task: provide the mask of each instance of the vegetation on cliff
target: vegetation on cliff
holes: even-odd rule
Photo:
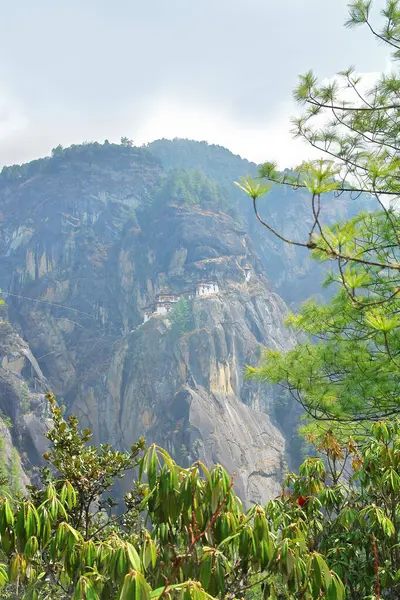
[[[174,336],[179,337],[193,328],[193,324],[192,303],[182,296],[171,310],[168,316],[168,318],[171,323],[171,330]]]
[[[16,448],[13,448],[11,452],[11,456],[7,456],[6,449],[6,445],[4,440],[0,435],[0,494],[10,494],[17,495],[21,490],[21,467],[19,454]]]
[[[62,171],[67,171],[72,165],[78,173],[93,172],[93,168],[104,175],[111,171],[117,172],[133,166],[136,161],[149,166],[160,166],[160,162],[149,150],[125,144],[110,143],[106,140],[103,144],[96,142],[77,144],[64,148],[60,145],[53,149],[51,156],[35,160],[22,165],[4,166],[0,174],[0,189],[12,185],[13,182],[20,183],[38,175],[50,175]]]
[[[205,176],[201,171],[189,170],[173,170],[168,173],[165,181],[156,196],[155,200],[157,208],[163,204],[173,204],[187,208],[196,207],[208,210],[228,212],[230,208],[229,197],[226,189],[220,186],[213,180]]]
[[[233,155],[230,151],[223,147],[205,142],[194,142],[190,140],[177,138],[173,140],[162,139],[151,142],[146,147],[152,154],[160,159],[167,170],[174,169],[182,169],[202,171],[208,177],[218,182],[222,185],[232,188],[232,182],[235,177],[242,173],[251,172],[254,176],[257,172],[257,165],[246,160],[237,155]]]

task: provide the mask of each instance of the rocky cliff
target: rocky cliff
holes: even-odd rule
[[[148,147],[152,154],[160,159],[166,169],[197,169],[223,186],[242,221],[243,227],[247,232],[268,276],[271,285],[291,308],[295,308],[311,295],[328,297],[329,290],[321,291],[321,285],[324,280],[329,265],[318,263],[311,258],[308,250],[283,243],[261,226],[255,217],[251,203],[247,197],[234,186],[233,182],[238,181],[241,176],[258,176],[258,165],[239,156],[220,146],[184,139],[171,140],[161,139],[150,143]],[[313,222],[309,193],[300,189],[295,190],[290,187],[273,185],[269,193],[257,202],[261,216],[286,238],[296,241],[306,241]],[[321,219],[323,223],[331,223],[358,213],[361,208],[367,209],[373,205],[365,196],[342,194],[335,198],[333,194],[324,194],[322,201]]]
[[[2,471],[8,473],[11,479],[10,484],[15,489],[23,488],[35,473],[35,467],[42,462],[42,455],[46,447],[46,440],[44,434],[46,430],[47,414],[47,405],[44,395],[48,389],[48,385],[39,366],[28,345],[11,326],[6,318],[6,312],[3,310],[3,318],[0,322],[0,437],[2,441],[0,457]]]
[[[4,170],[0,178],[1,230],[0,278],[8,307],[9,326],[3,322],[3,370],[0,375],[11,382],[0,397],[0,408],[16,425],[12,442],[37,464],[43,441],[37,417],[44,414],[43,393],[49,386],[85,424],[93,429],[96,441],[107,441],[119,447],[128,447],[141,435],[166,447],[181,461],[188,462],[200,457],[208,463],[216,461],[237,472],[237,490],[249,502],[261,501],[278,493],[285,465],[290,458],[285,436],[293,425],[293,415],[278,423],[279,392],[265,386],[258,386],[243,379],[245,364],[257,362],[262,346],[289,348],[294,342],[283,325],[287,306],[273,290],[259,255],[234,211],[221,211],[208,196],[205,203],[159,199],[165,177],[161,161],[147,150],[123,146],[91,144],[63,150],[48,159]],[[155,302],[159,293],[166,288],[175,295],[192,294],[198,281],[211,280],[218,284],[218,293],[188,299],[190,318],[185,331],[177,334],[172,326],[170,314],[154,315],[144,324],[144,309]],[[21,411],[23,394],[15,395],[17,385],[24,386],[30,409]]]
[[[141,434],[167,448],[172,454],[188,461],[200,457],[208,463],[221,462],[231,471],[236,470],[238,489],[243,497],[258,501],[277,493],[286,459],[285,440],[276,423],[274,400],[271,390],[244,381],[245,364],[257,362],[262,345],[284,348],[293,343],[282,324],[286,309],[280,298],[270,291],[246,234],[238,228],[230,217],[193,209],[188,210],[173,206],[160,213],[140,230],[128,233],[124,243],[121,279],[134,285],[135,278],[130,275],[135,271],[140,304],[152,302],[160,289],[166,286],[176,294],[193,290],[197,281],[204,279],[218,282],[220,292],[202,297],[195,297],[190,301],[191,319],[190,330],[178,337],[174,334],[169,316],[156,315],[143,324],[137,325],[116,343],[104,381],[98,382],[95,388],[80,380],[72,395],[73,409],[77,414],[90,415],[90,423],[99,433],[99,439],[107,439],[126,447]],[[135,265],[135,250],[142,247],[142,256],[147,257],[141,265]],[[135,297],[132,289],[126,292],[133,302]],[[143,243],[134,242],[139,235]]]

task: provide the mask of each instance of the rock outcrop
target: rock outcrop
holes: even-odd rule
[[[94,430],[94,440],[128,448],[140,435],[167,448],[179,460],[185,463],[200,458],[210,464],[216,461],[237,472],[236,487],[246,502],[259,502],[278,493],[289,452],[284,429],[277,421],[278,391],[244,380],[245,364],[256,364],[263,346],[286,349],[295,342],[283,325],[287,308],[266,277],[265,269],[248,236],[236,216],[195,206],[150,204],[162,178],[161,163],[146,150],[109,145],[92,145],[69,149],[64,154],[0,178],[0,197],[2,204],[2,227],[0,275],[8,306],[10,321],[20,336],[20,354],[3,359],[10,377],[28,377],[30,405],[41,407],[42,393],[49,386],[83,422]],[[179,295],[203,279],[218,281],[218,294],[190,300],[190,322],[183,333],[177,334],[168,315],[154,317],[143,324],[144,310],[164,287]],[[21,448],[35,463],[42,449],[34,411],[18,416],[10,400],[4,400],[4,412],[30,432]],[[289,431],[295,417],[288,412],[286,426]],[[41,389],[31,386],[38,379]]]
[[[191,461],[199,457],[207,463],[221,462],[231,471],[237,471],[237,490],[250,501],[261,501],[278,493],[286,458],[285,440],[276,423],[273,390],[249,382],[244,379],[245,364],[256,364],[263,344],[273,348],[288,348],[293,342],[283,324],[286,309],[281,299],[269,290],[248,238],[228,216],[170,207],[152,222],[153,235],[148,231],[144,237],[152,260],[143,268],[140,289],[146,289],[146,302],[165,285],[179,293],[202,277],[219,281],[219,293],[192,299],[190,330],[179,337],[174,336],[168,316],[156,316],[123,337],[115,346],[104,386],[88,387],[85,382],[74,391],[73,410],[82,417],[91,415],[90,423],[93,428],[94,400],[96,398],[99,439],[109,439],[127,448],[140,435],[165,447],[175,456]]]
[[[12,461],[16,457],[22,487],[29,483],[31,477],[34,473],[36,466],[42,462],[42,454],[45,450],[47,445],[44,435],[47,428],[47,401],[44,396],[48,389],[48,385],[35,358],[27,345],[6,320],[0,320],[0,436],[4,443],[3,451],[6,458],[4,468],[10,473]]]
[[[257,178],[259,168],[256,164],[231,153],[227,149],[220,146],[184,139],[167,140],[163,139],[150,143],[148,147],[155,156],[159,158],[167,169],[197,169],[224,187],[237,211],[269,278],[270,284],[290,307],[296,307],[312,295],[327,299],[331,289],[321,289],[329,264],[319,263],[312,259],[307,249],[284,243],[261,226],[254,215],[252,204],[246,196],[234,186],[233,182],[249,175]],[[258,207],[261,216],[287,239],[304,242],[308,238],[313,222],[310,194],[305,190],[295,190],[288,186],[273,185],[268,194],[259,200]],[[322,200],[321,221],[328,224],[356,215],[361,209],[368,210],[374,206],[366,196],[343,194],[336,197],[332,194],[324,194]]]

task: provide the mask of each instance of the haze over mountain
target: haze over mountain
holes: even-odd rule
[[[278,492],[285,467],[299,459],[294,436],[299,411],[277,389],[244,380],[245,364],[257,364],[262,347],[290,349],[296,341],[283,324],[289,303],[298,304],[319,287],[322,271],[303,251],[288,251],[256,222],[249,200],[232,184],[235,179],[257,171],[257,166],[219,146],[177,139],[157,141],[145,147],[132,147],[127,139],[122,145],[94,143],[54,149],[51,157],[3,169],[0,178],[0,198],[2,229],[0,252],[0,280],[7,303],[0,342],[2,391],[0,405],[9,452],[14,446],[22,457],[22,469],[31,476],[44,448],[46,404],[43,394],[50,389],[94,432],[95,442],[109,442],[118,447],[129,447],[141,435],[162,445],[183,462],[200,457],[208,463],[219,462],[238,472],[237,489],[246,502],[262,501]],[[274,225],[290,236],[301,236],[309,230],[308,198],[304,192],[274,188],[262,209]],[[333,219],[354,209],[344,195],[333,212],[327,199],[325,218]]]
[[[351,64],[356,64],[359,71],[373,73],[384,70],[387,56],[385,48],[375,44],[368,32],[360,29],[350,32],[341,26],[347,17],[347,0],[310,0],[306,2],[251,0],[214,1],[160,0],[120,0],[114,4],[104,0],[57,2],[49,0],[3,2],[0,29],[0,52],[5,58],[0,68],[0,165],[24,162],[46,154],[59,143],[66,146],[80,140],[116,141],[126,134],[140,144],[162,137],[187,137],[221,144],[257,162],[269,159],[278,159],[281,168],[292,166],[310,153],[308,147],[292,140],[290,134],[290,116],[296,111],[290,96],[299,75],[312,67],[322,77],[330,77]],[[384,2],[376,2],[375,15]]]

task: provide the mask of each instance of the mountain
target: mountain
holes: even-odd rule
[[[196,169],[217,182],[228,194],[231,202],[240,217],[243,227],[249,235],[273,287],[290,307],[294,308],[311,296],[327,297],[328,293],[325,289],[321,294],[321,285],[326,275],[327,266],[319,264],[311,258],[308,250],[283,243],[260,225],[255,216],[251,201],[232,184],[241,177],[251,175],[256,178],[258,174],[258,165],[239,156],[220,146],[183,139],[166,140],[161,138],[147,145],[148,149],[161,160],[166,169]],[[296,241],[306,241],[313,224],[310,193],[299,189],[295,190],[289,186],[281,186],[273,185],[269,193],[257,202],[261,217],[269,223],[286,238]],[[324,194],[322,198],[321,222],[328,224],[356,214],[363,208],[368,208],[371,204],[367,197],[359,196]]]
[[[93,429],[95,442],[109,442],[119,447],[128,447],[141,435],[166,447],[180,460],[187,461],[200,457],[209,463],[217,461],[237,472],[236,488],[245,500],[258,501],[277,493],[288,456],[283,428],[278,425],[277,392],[244,380],[244,365],[257,362],[262,345],[287,349],[295,342],[283,325],[287,307],[267,280],[265,271],[233,204],[219,183],[195,170],[166,173],[160,160],[147,149],[109,144],[91,144],[56,150],[52,157],[3,170],[0,179],[0,199],[2,223],[0,277],[8,308],[8,326],[19,345],[15,358],[28,353],[33,367],[13,371],[29,400],[28,404],[10,389],[3,393],[2,411],[14,423],[10,431],[16,449],[38,463],[43,437],[34,424],[35,415],[47,414],[43,393],[50,388],[83,423]],[[160,293],[184,297],[189,315],[184,332],[177,332],[167,314],[155,314]],[[20,439],[16,405],[35,442]],[[218,286],[218,292],[200,295],[200,284]],[[40,381],[38,394],[31,382]],[[5,363],[7,373],[12,370],[10,361]],[[143,323],[150,306],[149,321]]]
[[[159,141],[144,147],[94,143],[54,149],[52,156],[23,165],[4,168],[0,176],[0,282],[8,306],[0,328],[1,379],[4,383],[0,403],[9,450],[17,449],[25,479],[31,478],[44,450],[47,408],[44,394],[49,389],[94,432],[94,440],[128,448],[140,435],[167,448],[183,465],[199,458],[209,463],[220,462],[237,475],[236,488],[246,502],[259,502],[278,493],[286,466],[295,464],[299,455],[294,449],[298,408],[289,404],[279,389],[247,381],[244,377],[245,364],[256,364],[263,346],[288,350],[296,342],[283,324],[288,309],[284,301],[298,304],[318,286],[308,255],[283,249],[256,221],[249,203],[231,182],[256,170],[256,166],[219,147],[185,140]],[[308,227],[307,199],[302,193],[274,188],[266,203],[272,220],[288,234],[298,235]],[[342,212],[349,211],[344,198]]]

